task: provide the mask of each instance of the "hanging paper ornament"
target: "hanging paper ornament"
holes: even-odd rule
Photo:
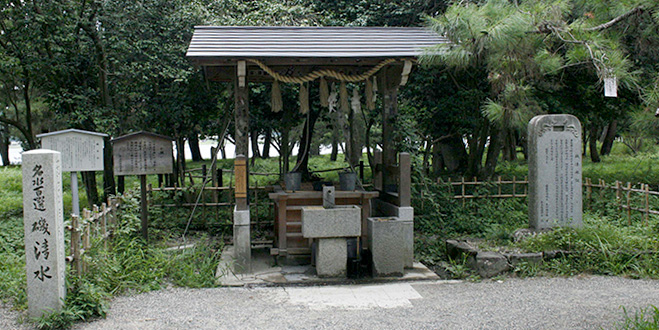
[[[338,94],[336,90],[336,88],[334,84],[332,84],[331,87],[331,92],[328,97],[328,108],[330,113],[331,113],[337,110],[336,109],[338,101]]]

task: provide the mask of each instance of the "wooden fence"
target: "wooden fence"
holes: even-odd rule
[[[611,184],[607,184],[605,180],[599,179],[597,183],[593,183],[590,178],[585,178],[583,185],[586,200],[586,203],[591,204],[596,193],[593,189],[599,189],[599,196],[601,199],[606,191],[614,191],[616,202],[621,211],[625,210],[630,224],[631,220],[632,211],[641,212],[646,223],[650,214],[659,215],[659,210],[652,210],[650,200],[652,196],[659,196],[659,191],[651,191],[648,184],[641,183],[634,185],[628,182],[624,183],[620,181],[616,181]],[[528,179],[518,180],[515,176],[510,180],[505,180],[500,177],[495,181],[479,181],[475,178],[470,180],[463,177],[460,181],[453,181],[450,179],[446,182],[438,180],[438,184],[447,185],[449,192],[455,199],[459,199],[463,201],[470,199],[487,198],[523,198],[528,197]],[[638,206],[638,197],[640,197],[642,206]],[[637,205],[631,205],[636,202]]]
[[[78,274],[84,274],[87,270],[87,265],[85,261],[85,253],[91,249],[92,236],[100,237],[104,247],[107,250],[108,241],[112,238],[114,229],[116,225],[118,217],[118,211],[120,204],[120,199],[116,198],[108,198],[107,203],[102,203],[101,207],[94,205],[92,211],[88,210],[87,208],[83,209],[81,216],[72,216],[71,223],[65,227],[71,234],[70,247],[71,255],[66,257],[66,261],[72,264],[72,269]]]

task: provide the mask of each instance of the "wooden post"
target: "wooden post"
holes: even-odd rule
[[[144,239],[148,241],[148,215],[147,192],[147,184],[146,175],[140,175],[141,195],[141,232]]]
[[[448,184],[449,194],[452,198],[454,194],[454,191],[452,183],[452,180],[449,176],[448,180]]]
[[[248,208],[247,193],[248,195],[247,164],[247,157],[241,154],[239,154],[235,159],[234,163],[235,185],[235,192],[236,210],[247,210]]]
[[[512,197],[515,198],[516,196],[516,178],[517,177],[513,176],[512,183]]]
[[[586,178],[587,195],[587,199],[588,207],[590,207],[592,200],[592,182],[590,178]]]
[[[217,178],[216,171],[217,173],[216,155],[216,151],[215,147],[211,147],[211,165],[210,174],[212,182],[212,187],[218,187]],[[212,195],[212,199],[213,203],[218,203],[218,192],[217,190],[213,190]]]
[[[89,253],[90,247],[90,235],[91,237],[90,228],[90,224],[91,212],[85,208],[83,212],[83,222],[82,220],[84,234],[82,239],[83,247],[84,252],[82,256],[82,270],[85,274],[88,270],[87,264],[84,260],[85,254]]]
[[[502,185],[501,181],[501,176],[498,176],[498,196],[501,197],[502,195],[502,190],[501,185]]]
[[[395,133],[398,110],[398,90],[401,80],[402,66],[396,66],[390,65],[381,69],[378,75],[379,80],[378,85],[383,97],[382,128],[382,149],[383,179],[383,188],[387,191],[387,186],[396,182],[392,182],[394,178],[390,172],[389,166],[395,164],[396,160],[396,148],[399,139]]]
[[[253,180],[255,181],[254,196],[254,200],[255,214],[254,212],[255,218],[255,222],[257,225],[257,227],[260,227],[258,211],[258,182],[257,180]]]
[[[645,184],[645,190],[644,188],[645,198],[645,211],[644,222],[646,226],[647,226],[649,218],[649,214],[650,210],[649,205],[649,184]]]
[[[398,192],[399,205],[398,206],[402,207],[411,206],[411,163],[410,154],[404,152],[399,154],[399,158],[398,175],[399,179]]]
[[[461,177],[461,194],[462,204],[464,207],[465,203],[465,182],[464,177]]]
[[[71,235],[71,248],[73,255],[73,267],[76,273],[80,275],[82,274],[81,254],[80,247],[81,242],[80,241],[81,236],[80,232],[79,215],[73,215],[71,221],[71,228],[72,226]]]
[[[375,190],[383,191],[383,176],[382,167],[383,169],[382,160],[382,152],[379,150],[374,150],[374,168],[372,168],[373,182]]]
[[[630,182],[628,182],[627,185],[627,192],[626,196],[627,202],[627,208],[628,224],[631,225],[631,214],[630,199],[631,189],[632,187]]]
[[[202,164],[202,176],[203,182],[205,182],[207,178],[207,168],[206,164]]]
[[[106,250],[107,252],[107,224],[108,212],[107,205],[106,203],[102,203],[101,212],[101,233],[105,252]]]
[[[236,75],[234,79],[234,86],[235,116],[234,120],[235,126],[235,135],[236,155],[243,155],[247,157],[249,154],[249,142],[248,138],[249,126],[249,113],[248,90],[248,86],[246,76],[246,61],[238,61],[236,68]]]

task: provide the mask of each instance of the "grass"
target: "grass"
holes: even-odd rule
[[[627,309],[623,307],[624,317],[624,321],[616,328],[623,330],[655,330],[659,329],[659,308],[653,305],[651,305],[645,309],[640,309],[635,311],[633,316],[629,314]]]

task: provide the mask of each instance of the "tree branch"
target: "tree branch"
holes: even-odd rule
[[[585,31],[598,31],[606,29],[611,27],[623,20],[635,14],[639,13],[643,11],[643,6],[639,6],[611,20],[610,21],[597,26],[585,29]]]

